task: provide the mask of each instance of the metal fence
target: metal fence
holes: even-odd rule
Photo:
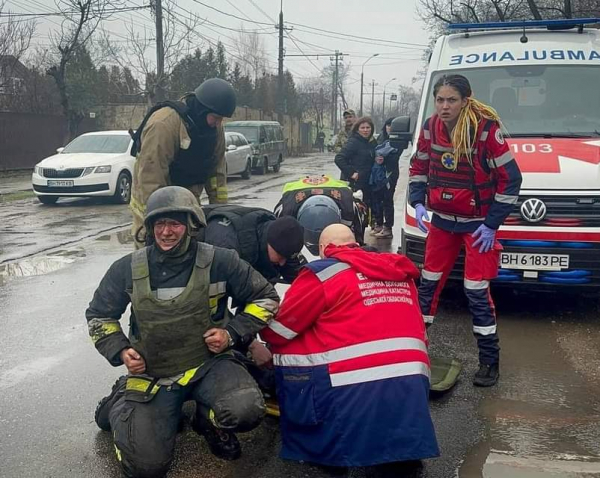
[[[64,141],[67,136],[67,123],[64,116],[23,113],[14,113],[0,112],[0,170],[23,169],[30,169],[41,160],[53,154],[57,148],[64,145]],[[79,134],[95,130],[95,120],[86,118],[79,126]]]

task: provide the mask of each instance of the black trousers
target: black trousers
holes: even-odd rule
[[[121,463],[124,475],[130,478],[156,478],[165,476],[172,462],[177,431],[184,401],[193,399],[196,403],[196,420],[201,423],[208,420],[216,427],[235,432],[243,432],[252,430],[259,424],[265,413],[264,399],[256,383],[242,364],[232,358],[216,361],[201,379],[185,386],[175,384],[169,387],[161,387],[151,400],[146,402],[135,401],[126,395],[115,403],[109,413],[109,417],[118,459]]]

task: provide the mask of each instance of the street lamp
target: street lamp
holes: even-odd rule
[[[382,115],[382,119],[385,123],[386,118],[385,117],[385,104],[386,88],[389,83],[397,79],[398,78],[393,78],[387,82],[384,86],[383,93]]]
[[[362,117],[363,115],[363,101],[364,73],[364,68],[367,62],[371,60],[373,58],[379,56],[379,53],[375,53],[364,62],[361,69],[361,82],[360,103],[360,112],[359,116]]]

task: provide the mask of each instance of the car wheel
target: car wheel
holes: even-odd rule
[[[127,204],[130,202],[132,181],[128,173],[126,172],[121,172],[118,177],[115,192],[113,198],[116,203],[123,204]]]
[[[59,198],[59,196],[37,196],[38,200],[43,204],[48,205],[52,205],[56,203]]]
[[[263,159],[259,169],[258,172],[259,175],[264,175],[268,173],[268,161],[266,157]]]
[[[248,159],[247,161],[246,168],[242,173],[241,175],[242,179],[248,180],[249,179],[250,179],[252,171],[252,166],[251,159]]]
[[[277,162],[274,166],[273,164],[273,169],[274,173],[278,173],[280,171],[281,167],[281,160],[282,159],[278,158]]]

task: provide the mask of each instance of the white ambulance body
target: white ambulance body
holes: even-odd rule
[[[600,287],[600,29],[581,25],[573,29],[551,30],[546,27],[470,31],[447,35],[438,39],[430,60],[415,134],[414,149],[421,125],[434,112],[433,85],[444,74],[462,74],[470,80],[475,97],[496,108],[510,136],[507,140],[523,173],[523,182],[519,201],[497,235],[504,247],[497,282],[553,287],[560,285]],[[414,209],[407,204],[402,219],[402,252],[419,265],[423,264],[425,235],[417,228]],[[462,276],[462,256],[451,276]],[[552,28],[562,23],[549,21]],[[529,27],[534,22],[522,22]]]

